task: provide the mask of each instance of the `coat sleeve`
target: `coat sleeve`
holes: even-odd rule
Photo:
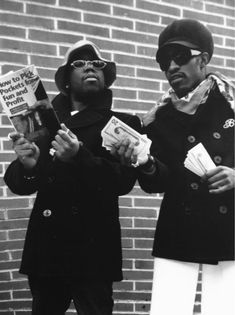
[[[94,189],[99,188],[111,193],[112,192],[118,195],[123,195],[129,193],[133,187],[135,183],[137,176],[136,169],[121,165],[119,161],[112,156],[107,150],[102,150],[102,155],[97,156],[87,148],[85,144],[80,147],[78,154],[74,158],[70,165],[63,165],[71,172],[71,176],[76,177],[79,182],[84,184],[87,188]],[[139,118],[136,116],[131,116],[126,123],[133,128],[139,132],[141,128],[141,124]],[[62,169],[63,162],[56,161],[58,164],[57,169]],[[61,165],[59,168],[59,164]]]
[[[124,166],[118,161],[106,150],[103,157],[99,157],[95,156],[84,146],[83,146],[77,157],[79,164],[86,182],[93,183],[93,185],[97,185],[105,189],[110,190],[110,188],[119,195],[124,195],[130,192],[136,182],[137,174],[134,168]],[[139,132],[141,131],[141,124],[139,118],[136,116],[129,116],[128,120],[124,121],[131,127]]]
[[[129,167],[123,166],[117,161],[116,161],[110,157],[97,157],[93,155],[91,151],[90,151],[84,146],[80,151],[80,152],[76,159],[79,166],[79,175],[89,188],[99,187],[103,189],[111,190],[116,192],[116,194],[121,195],[127,194],[133,187],[135,183],[136,179],[136,173],[134,169]]]
[[[167,167],[160,161],[156,158],[154,154],[151,154],[154,156],[155,170],[153,173],[147,173],[140,171],[138,171],[138,181],[140,185],[140,186],[145,192],[150,193],[161,193],[166,191],[168,183],[169,183],[169,171]]]
[[[16,159],[9,165],[4,175],[4,180],[7,185],[12,192],[19,195],[29,195],[34,193],[38,190],[39,184],[39,167],[37,166],[28,172],[23,166],[21,162],[17,159]]]
[[[144,172],[140,170],[138,172],[138,181],[140,185],[140,186],[145,192],[150,193],[160,193],[165,192],[170,182],[170,171],[168,167],[158,158],[162,156],[161,151],[161,147],[158,142],[154,131],[154,121],[153,123],[148,126],[149,127],[144,128],[143,132],[147,134],[148,137],[152,140],[152,144],[150,150],[151,155],[154,157],[155,171],[151,173]]]

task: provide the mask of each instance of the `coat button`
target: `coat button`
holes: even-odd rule
[[[222,161],[222,157],[218,155],[219,156],[214,156],[214,158],[213,158],[215,163],[218,164],[220,164]]]
[[[52,184],[54,182],[54,178],[55,177],[51,176],[50,177],[49,176],[47,180],[48,184]]]
[[[190,143],[194,143],[196,140],[197,139],[193,136],[191,135],[190,134],[187,138]]]
[[[198,190],[199,186],[196,182],[194,182],[190,184],[191,188],[194,190]]]
[[[215,132],[214,131],[213,136],[215,139],[220,139],[221,138],[221,134],[219,132]]]
[[[75,215],[79,213],[79,211],[78,207],[74,206],[71,207],[72,214],[74,214]]]
[[[52,213],[52,211],[48,209],[47,209],[43,211],[43,216],[46,217],[50,217]]]
[[[185,213],[186,215],[190,215],[191,213],[191,209],[189,207],[185,207]]]
[[[228,212],[228,208],[225,206],[223,205],[219,207],[219,212],[222,214],[226,214]]]

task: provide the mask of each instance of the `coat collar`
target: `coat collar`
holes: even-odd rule
[[[76,128],[88,126],[94,124],[102,119],[105,114],[111,110],[112,102],[112,90],[108,89],[104,91],[104,92],[95,104],[79,112],[72,116],[71,117],[70,110],[71,106],[70,99],[66,96],[60,93],[60,94],[56,96],[52,103],[58,117],[60,121],[65,123],[68,128]]]
[[[195,114],[191,115],[180,111],[174,108],[173,104],[169,101],[166,105],[166,108],[165,115],[171,116],[171,117],[183,126],[187,128],[191,128],[194,124],[201,123],[208,123],[209,125],[211,118],[210,120],[211,115],[213,112],[213,105],[214,103],[219,101],[220,102],[226,103],[225,99],[223,99],[223,98],[219,92],[217,87],[215,87],[215,88],[211,90],[206,103],[204,104],[200,104]]]

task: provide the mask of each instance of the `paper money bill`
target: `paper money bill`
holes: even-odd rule
[[[133,142],[137,154],[141,152],[144,148],[146,145],[147,147],[151,145],[151,141],[147,137],[142,135],[114,116],[111,117],[111,118],[103,129],[101,133],[102,137],[105,139],[109,139],[110,141],[111,142],[116,143],[120,141],[125,139],[129,139],[132,144]]]
[[[194,147],[188,151],[187,156],[184,163],[185,167],[187,168],[199,176],[203,176],[206,172],[216,167],[216,166],[205,148],[201,142]]]
[[[149,153],[151,144],[151,140],[147,138],[147,136],[146,135],[142,135],[113,115],[101,132],[102,138],[103,138],[103,142],[102,144],[107,150],[111,150],[112,146],[121,141],[125,139],[129,139],[132,144],[133,142],[134,146],[134,152],[138,157],[138,161],[141,162]]]

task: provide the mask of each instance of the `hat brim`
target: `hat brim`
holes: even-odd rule
[[[157,62],[159,61],[159,57],[163,50],[166,49],[167,46],[170,46],[175,44],[183,46],[189,48],[197,50],[201,51],[200,50],[200,48],[196,45],[187,41],[181,40],[172,40],[167,42],[163,45],[162,45],[160,49],[159,48],[156,54],[156,58]]]
[[[95,55],[98,60],[103,60],[106,64],[105,68],[102,69],[103,73],[104,73],[105,83],[107,87],[110,87],[112,84],[116,79],[116,64],[101,57],[97,47],[93,44],[87,43],[84,45],[76,47],[76,43],[71,49],[69,49],[65,57],[65,61],[63,63],[57,70],[55,74],[55,82],[59,91],[66,95],[67,93],[66,84],[67,84],[66,80],[67,74],[67,68],[70,63],[74,59],[72,58],[80,52],[78,51],[86,50],[91,51]]]

